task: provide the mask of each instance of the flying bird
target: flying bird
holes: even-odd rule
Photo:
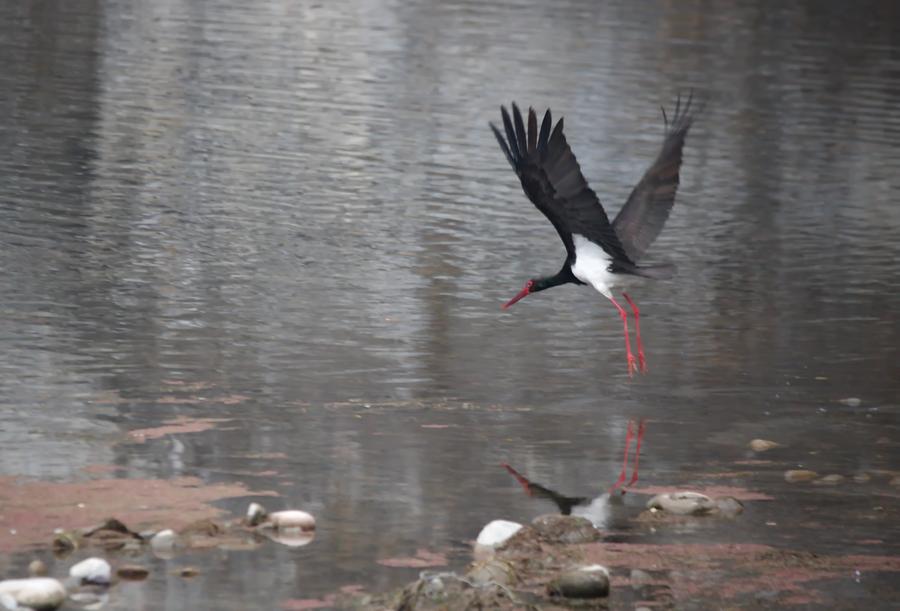
[[[622,293],[633,312],[638,350],[638,362],[632,354],[626,311],[613,296],[613,289],[630,277],[668,279],[675,273],[672,264],[638,265],[639,261],[660,232],[673,206],[678,185],[684,142],[693,121],[691,94],[683,105],[679,94],[671,122],[663,107],[664,137],[660,153],[635,188],[612,223],[594,191],[590,188],[566,140],[562,118],[553,126],[551,111],[546,109],[539,131],[535,111],[529,108],[527,130],[517,104],[512,103],[512,118],[505,107],[501,106],[504,133],[491,122],[491,128],[500,146],[517,175],[527,196],[552,224],[563,241],[567,255],[562,267],[555,275],[529,279],[519,293],[502,307],[508,308],[528,295],[564,284],[590,285],[613,303],[623,322],[629,376],[633,375],[639,364],[642,372],[647,370],[640,332],[639,309],[627,293]]]

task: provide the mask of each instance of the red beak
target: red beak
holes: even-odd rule
[[[523,298],[530,294],[531,290],[530,285],[526,285],[518,294],[505,304],[501,307],[505,310]]]

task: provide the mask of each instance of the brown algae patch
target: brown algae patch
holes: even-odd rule
[[[96,479],[63,483],[21,479],[13,477],[0,477],[0,552],[6,553],[41,544],[48,545],[52,540],[55,529],[100,522],[112,515],[137,528],[151,528],[158,527],[179,528],[196,521],[221,515],[221,511],[209,504],[224,498],[252,496],[278,496],[274,491],[254,492],[237,483],[223,483],[206,485],[196,477],[184,477],[168,479]]]
[[[133,430],[128,432],[128,437],[135,442],[142,443],[147,440],[151,439],[155,439],[173,434],[198,433],[214,428],[218,423],[231,421],[231,419],[225,418],[192,418],[184,416],[180,416],[163,422],[162,426]]]

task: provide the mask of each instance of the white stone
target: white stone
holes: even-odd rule
[[[163,552],[170,551],[174,548],[177,538],[176,533],[170,529],[165,529],[157,533],[151,538],[150,543],[151,548],[156,552]]]
[[[312,515],[306,512],[298,510],[285,510],[272,513],[268,515],[264,524],[279,529],[299,529],[303,531],[312,531],[316,529],[315,519]]]
[[[248,506],[246,517],[247,524],[251,526],[255,526],[261,523],[267,515],[266,511],[260,504],[253,502]]]
[[[521,524],[515,522],[503,520],[493,520],[484,527],[479,534],[476,541],[477,545],[489,547],[497,547],[505,542],[523,527]]]
[[[111,568],[108,562],[102,558],[92,557],[84,560],[72,566],[69,571],[69,575],[78,582],[85,583],[103,585],[109,585],[111,578]]]
[[[57,608],[66,600],[66,591],[63,585],[56,579],[44,577],[33,577],[35,578],[17,579],[0,581],[0,596],[7,595],[4,601],[12,598],[18,606],[30,607],[36,611],[49,611]]]
[[[18,609],[18,604],[15,598],[11,595],[3,592],[0,596],[0,609],[3,609],[5,611],[14,611]]]
[[[716,508],[714,501],[709,497],[700,493],[688,491],[682,491],[678,492],[655,495],[647,504],[648,509],[661,509],[667,512],[678,515],[701,515],[709,512]]]

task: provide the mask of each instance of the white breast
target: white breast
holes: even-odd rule
[[[615,282],[616,276],[608,271],[612,261],[611,257],[598,245],[581,235],[573,234],[573,242],[575,247],[576,259],[571,269],[576,278],[592,286],[607,298],[612,298],[611,289]]]

